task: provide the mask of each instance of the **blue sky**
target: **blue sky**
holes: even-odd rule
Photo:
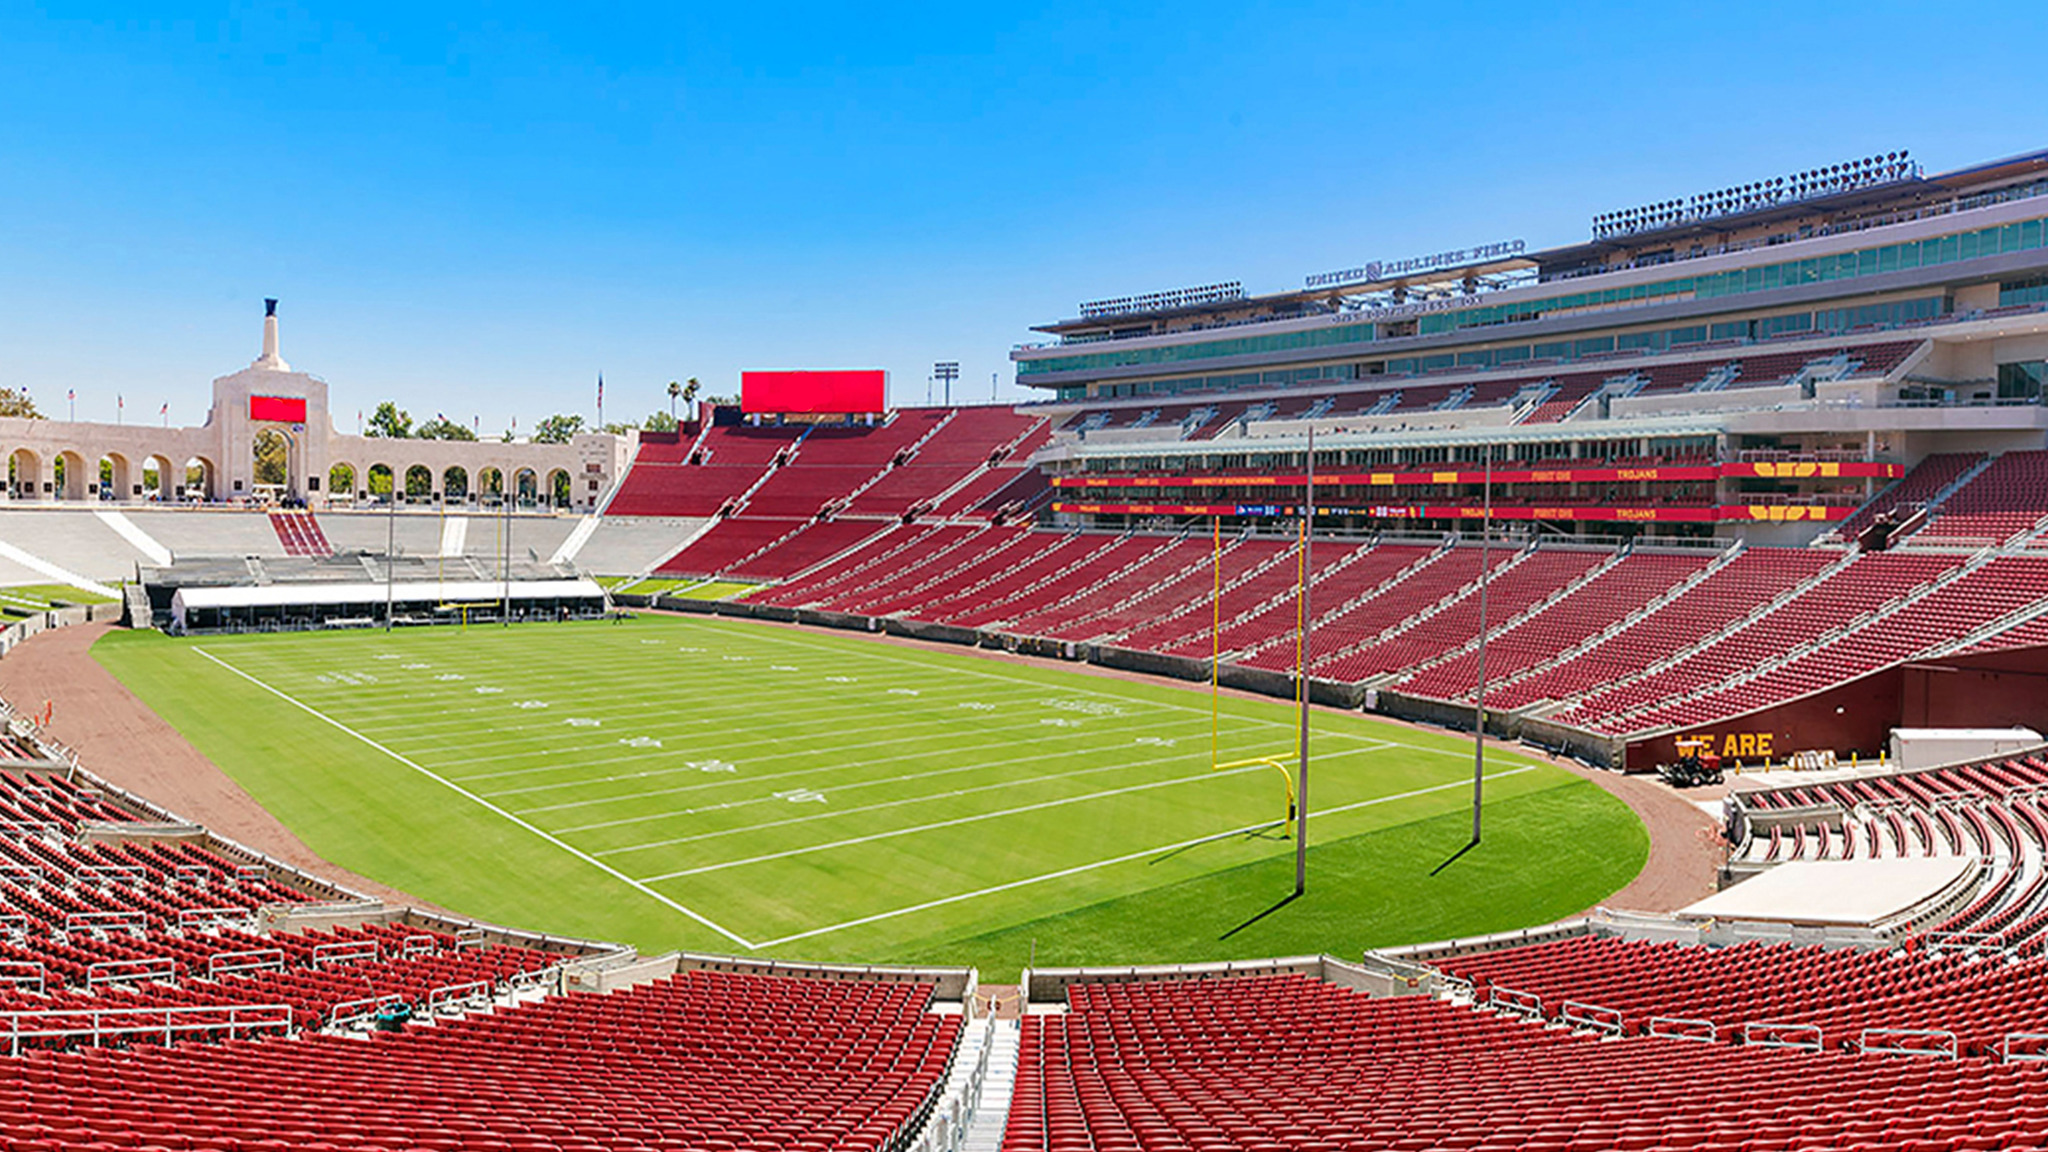
[[[1583,239],[1591,214],[1905,146],[1935,170],[2048,145],[2048,4],[1215,4],[982,6],[455,4],[425,5],[8,7],[0,28],[0,386],[25,386],[55,416],[75,388],[80,419],[152,419],[165,401],[178,424],[203,420],[207,381],[254,358],[263,296],[281,296],[286,358],[330,381],[341,424],[381,399],[497,429],[556,411],[592,413],[594,376],[605,373],[610,419],[663,408],[666,381],[692,375],[729,392],[743,367],[885,366],[898,402],[921,402],[932,360],[962,362],[961,396],[1015,396],[1007,350],[1084,299],[1240,278],[1254,292],[1290,288],[1315,271],[1518,236],[1540,246]]]

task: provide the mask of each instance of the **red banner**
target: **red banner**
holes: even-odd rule
[[[1495,468],[1490,475],[1493,483],[1585,483],[1706,481],[1721,477],[1789,479],[1877,478],[1894,479],[1904,474],[1904,466],[1896,463],[1787,461],[1783,462],[1631,467],[1519,469]],[[1228,475],[1094,475],[1054,477],[1057,488],[1180,488],[1305,486],[1309,477],[1302,473],[1277,473]],[[1343,472],[1316,475],[1318,485],[1385,487],[1424,484],[1481,484],[1488,478],[1482,469]]]
[[[263,396],[250,396],[250,417],[252,421],[302,424],[306,423],[307,401],[303,398]]]
[[[886,372],[878,370],[761,371],[744,371],[741,378],[741,409],[748,414],[859,414],[880,413],[886,410]]]

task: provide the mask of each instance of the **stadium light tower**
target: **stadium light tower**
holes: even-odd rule
[[[952,383],[960,377],[960,364],[955,361],[943,361],[934,363],[933,376],[944,384],[945,405],[950,406],[950,388]]]

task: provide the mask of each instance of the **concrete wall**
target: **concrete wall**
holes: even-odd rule
[[[1671,731],[1628,742],[1625,761],[1629,770],[1648,771],[1657,763],[1675,761],[1678,736],[1712,736],[1730,771],[1738,760],[1752,767],[1766,759],[1781,763],[1795,751],[1831,750],[1840,758],[1874,759],[1882,755],[1894,727],[2005,727],[2020,725],[2041,730],[2048,721],[2048,646],[1945,658],[1881,670],[1830,689],[1716,723]],[[1732,757],[1729,753],[1729,738],[1736,740]]]

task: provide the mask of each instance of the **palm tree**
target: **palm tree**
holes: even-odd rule
[[[671,416],[673,421],[676,416],[676,402],[682,391],[681,385],[677,381],[671,380],[667,386],[667,393],[671,401]]]
[[[700,384],[698,379],[693,376],[688,379],[682,394],[684,403],[693,403],[700,392]]]

